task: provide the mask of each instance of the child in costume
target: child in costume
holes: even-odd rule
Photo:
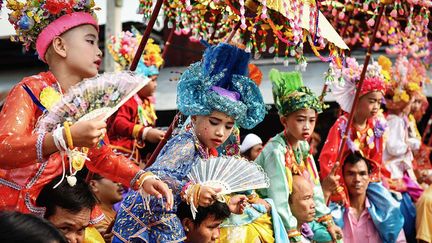
[[[393,78],[388,86],[386,94],[386,106],[388,111],[387,120],[388,127],[390,131],[385,141],[385,147],[383,155],[383,162],[391,174],[390,178],[386,178],[390,189],[402,194],[401,201],[401,211],[405,218],[404,228],[405,234],[408,241],[415,241],[415,208],[414,201],[415,203],[424,191],[417,182],[417,179],[414,173],[413,160],[413,151],[418,151],[422,142],[415,136],[410,138],[410,126],[408,116],[414,98],[409,96],[408,89],[412,90],[416,83],[410,83],[407,70],[410,65],[408,61],[405,57],[399,57],[396,62],[393,72]]]
[[[113,242],[161,242],[172,241],[179,242],[185,240],[185,234],[180,221],[176,214],[177,206],[183,198],[191,207],[208,206],[214,202],[218,190],[210,187],[190,183],[187,175],[193,166],[198,160],[217,155],[216,148],[224,142],[231,133],[235,123],[241,127],[250,129],[263,120],[265,113],[265,108],[261,94],[255,83],[246,76],[249,54],[238,48],[221,42],[218,46],[209,46],[205,52],[202,61],[191,65],[181,76],[177,89],[177,104],[181,113],[191,117],[191,123],[187,127],[185,131],[171,138],[162,150],[153,165],[148,169],[158,175],[173,189],[175,203],[172,210],[164,210],[158,200],[145,201],[139,193],[133,193],[124,200],[119,211],[113,231],[115,236]],[[246,196],[234,196],[228,201],[231,211],[240,212]]]
[[[385,78],[391,75],[376,62],[369,64],[363,86],[361,90],[357,109],[354,114],[354,118],[351,127],[347,128],[348,114],[351,110],[362,68],[354,58],[346,58],[347,66],[340,71],[333,69],[336,77],[343,82],[332,85],[332,93],[342,110],[346,113],[339,117],[328,133],[327,139],[324,145],[319,158],[321,173],[323,180],[323,191],[327,198],[336,191],[346,199],[344,202],[341,198],[333,198],[332,201],[337,201],[343,205],[336,210],[342,210],[349,205],[347,194],[341,174],[341,170],[337,170],[338,164],[341,169],[343,164],[336,161],[341,144],[342,138],[346,134],[347,138],[344,155],[348,154],[348,150],[355,151],[361,151],[362,155],[372,163],[371,182],[368,187],[367,192],[367,196],[373,209],[369,211],[375,225],[381,235],[382,242],[395,242],[403,224],[403,218],[399,209],[399,203],[393,199],[390,193],[381,183],[382,173],[389,175],[388,171],[382,166],[383,136],[386,127],[385,121],[379,113],[381,104],[385,90]],[[337,186],[337,178],[340,178],[340,182],[341,186]],[[333,180],[333,184],[328,182]],[[338,216],[344,215],[339,213]]]
[[[66,144],[66,139],[69,147],[88,147],[86,166],[92,171],[136,189],[143,188],[145,192],[159,196],[163,193],[167,198],[167,207],[171,205],[171,195],[165,183],[158,181],[152,173],[141,170],[126,158],[117,156],[106,146],[95,147],[105,132],[106,123],[97,119],[79,122],[69,126],[68,122],[49,133],[33,132],[40,117],[45,113],[49,113],[50,108],[60,99],[63,92],[67,92],[69,88],[87,78],[97,75],[102,53],[98,47],[98,24],[93,15],[94,1],[28,1],[24,3],[16,1],[8,1],[7,7],[12,10],[8,18],[15,28],[19,39],[28,48],[35,46],[40,59],[49,65],[50,71],[25,78],[12,89],[0,114],[0,152],[1,156],[0,173],[0,208],[44,215],[44,209],[34,205],[41,188],[65,170],[78,170],[83,167],[69,161],[69,167],[62,168],[63,157],[59,152],[66,146],[59,146],[59,143]],[[67,177],[69,185],[74,185],[73,176]]]
[[[217,149],[219,155],[235,156],[239,156],[241,154],[240,143],[240,130],[238,126],[236,125],[233,129],[232,133],[224,143],[220,146]],[[259,87],[262,81],[262,73],[260,69],[254,64],[249,63],[248,66],[248,74],[249,78],[255,82],[255,84]],[[239,47],[243,49],[244,49],[244,46]]]
[[[325,204],[318,173],[313,157],[309,152],[309,145],[306,141],[313,131],[315,125],[316,115],[322,111],[323,105],[308,87],[304,86],[300,72],[281,72],[274,69],[270,71],[270,80],[272,80],[274,101],[279,114],[281,123],[284,127],[284,131],[271,138],[255,161],[264,168],[270,179],[270,187],[266,189],[257,190],[259,195],[270,198],[274,201],[275,207],[282,220],[285,229],[291,242],[299,242],[302,238],[302,232],[297,231],[297,221],[290,211],[289,202],[289,198],[292,191],[292,179],[293,175],[298,174],[307,178],[313,184],[314,198],[317,220],[309,224],[314,234],[314,240],[320,242],[326,242],[342,238],[341,230],[334,225],[329,209]]]
[[[164,136],[165,132],[154,128],[157,119],[153,103],[151,98],[157,86],[156,82],[159,72],[158,68],[162,65],[163,60],[160,54],[160,49],[158,45],[154,44],[150,38],[144,50],[144,55],[140,60],[137,67],[136,73],[150,78],[152,80],[121,107],[107,122],[109,139],[112,147],[116,153],[124,155],[138,164],[144,165],[146,160],[145,155],[143,159],[141,153],[145,154],[143,150],[147,143],[158,143]],[[142,37],[138,32],[135,37],[131,32],[123,32],[116,36],[112,36],[108,44],[110,53],[121,69],[127,69],[131,63],[134,54]]]
[[[420,149],[412,151],[414,156],[413,165],[417,179],[420,184],[427,185],[431,183],[432,167],[429,156],[430,154],[430,150],[426,144],[422,142],[422,137],[417,126],[417,122],[421,120],[427,109],[429,104],[426,96],[425,96],[423,88],[425,84],[430,82],[430,81],[427,75],[427,71],[424,65],[421,61],[414,59],[410,59],[408,63],[403,70],[410,74],[406,76],[407,81],[406,88],[407,94],[411,97],[412,101],[409,115],[408,116],[409,123],[408,130],[408,139],[414,139],[420,142]]]

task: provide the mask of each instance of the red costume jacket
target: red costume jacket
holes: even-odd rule
[[[110,118],[108,122],[108,134],[112,148],[118,153],[122,154],[129,157],[133,160],[137,161],[141,160],[139,150],[146,145],[142,139],[142,135],[146,127],[154,127],[157,118],[151,101],[147,99],[142,100],[138,95],[135,95],[130,99],[117,111],[115,115]]]
[[[15,210],[26,213],[30,212],[42,215],[45,209],[34,206],[36,199],[44,185],[62,173],[62,160],[59,152],[54,153],[39,162],[36,149],[39,134],[33,132],[39,117],[43,114],[22,86],[26,84],[37,98],[46,86],[55,86],[57,82],[53,74],[49,72],[44,72],[37,75],[25,78],[11,90],[0,114],[0,210]],[[88,155],[90,161],[85,162],[87,167],[90,171],[129,186],[134,185],[137,178],[141,173],[138,167],[125,158],[114,154],[108,146],[103,146],[99,148],[90,148]],[[66,163],[67,171],[69,163]]]
[[[366,128],[362,130],[359,130],[353,126],[350,127],[347,141],[345,147],[342,160],[339,167],[342,168],[344,158],[347,156],[349,149],[356,148],[362,151],[364,157],[368,159],[372,162],[373,171],[372,172],[372,180],[377,181],[381,179],[381,173],[389,173],[384,169],[382,169],[383,137],[384,132],[386,127],[385,123],[377,118],[368,119]],[[327,177],[337,159],[338,153],[345,130],[348,119],[347,114],[339,117],[328,133],[327,139],[323,147],[319,158],[321,179]],[[339,171],[341,182],[343,178],[341,168]]]

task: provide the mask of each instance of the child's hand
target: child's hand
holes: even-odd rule
[[[165,206],[167,211],[171,210],[173,206],[173,196],[172,191],[167,185],[167,184],[160,180],[154,178],[150,178],[146,180],[145,181],[142,186],[143,190],[148,194],[152,195],[158,198],[159,199],[163,197],[167,198],[166,199],[166,204]]]
[[[257,199],[256,199],[254,203],[256,204],[260,204],[264,206],[267,212],[270,212],[271,210],[271,206],[266,200],[259,198]]]
[[[93,147],[97,145],[100,139],[102,139],[106,132],[107,125],[102,119],[102,117],[98,117],[88,121],[81,121],[77,122],[70,127],[74,147]],[[65,139],[66,141],[66,136]]]
[[[163,131],[153,128],[151,128],[148,132],[145,138],[146,141],[153,143],[157,143],[164,138],[165,134],[165,131]]]
[[[199,199],[198,202],[199,206],[206,207],[207,207],[213,204],[215,201],[217,197],[217,193],[221,191],[221,188],[214,188],[206,186],[201,186],[200,191]]]
[[[244,195],[236,195],[232,197],[231,197],[228,203],[228,206],[231,212],[237,214],[242,214],[247,204],[247,197]]]

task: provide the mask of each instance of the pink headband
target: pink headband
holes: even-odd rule
[[[39,35],[36,41],[36,49],[40,59],[45,62],[46,62],[45,58],[45,54],[49,46],[55,37],[60,35],[73,28],[81,25],[88,24],[95,26],[98,31],[99,31],[98,25],[96,20],[90,13],[84,12],[75,12],[64,15],[55,20],[43,29]]]

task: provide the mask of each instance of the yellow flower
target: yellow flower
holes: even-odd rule
[[[391,70],[392,63],[390,59],[382,55],[381,56],[380,55],[378,59],[378,63],[382,68],[382,69],[388,72],[392,71]]]
[[[40,23],[40,17],[41,16],[37,15],[35,17],[34,15],[34,20],[36,23]]]
[[[40,101],[43,106],[47,109],[50,110],[54,104],[55,105],[58,101],[59,102],[61,98],[61,94],[55,90],[55,89],[50,86],[48,86],[41,91],[40,96]]]
[[[418,83],[410,82],[409,81],[407,89],[410,91],[419,91],[420,89],[420,85],[419,87]]]
[[[384,78],[387,83],[391,81],[391,77],[390,73],[386,70],[382,70],[382,72],[381,72],[384,77]]]

